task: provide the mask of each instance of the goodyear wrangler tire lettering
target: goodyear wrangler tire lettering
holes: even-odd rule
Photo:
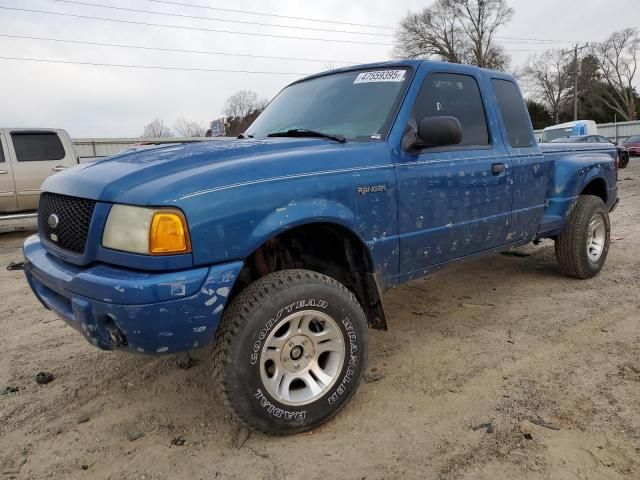
[[[334,279],[314,272],[302,270],[287,270],[267,275],[248,287],[236,297],[223,315],[212,352],[215,375],[225,403],[241,422],[254,429],[277,435],[296,433],[313,428],[327,421],[339,412],[353,396],[366,365],[367,349],[367,324],[363,311],[352,293]]]

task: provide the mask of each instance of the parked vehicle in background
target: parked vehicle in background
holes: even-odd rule
[[[588,120],[579,120],[547,127],[543,130],[541,142],[545,143],[550,142],[559,138],[564,138],[576,136],[591,135],[595,135],[598,133],[596,121]]]
[[[628,150],[630,156],[635,157],[640,156],[640,135],[631,136],[631,137],[624,141],[622,145]]]
[[[610,229],[609,212],[618,204],[614,147],[610,144],[537,144],[524,100],[513,76],[460,64],[412,60],[351,67],[304,78],[285,88],[238,139],[169,146],[127,153],[76,167],[46,180],[39,210],[39,233],[24,241],[25,272],[31,288],[39,300],[98,348],[154,355],[173,353],[211,345],[213,374],[226,405],[249,427],[273,434],[291,434],[315,428],[337,414],[355,394],[366,368],[368,327],[387,330],[381,292],[460,261],[548,238],[556,241],[556,257],[561,273],[580,280],[596,276],[603,267],[609,250]]]
[[[585,135],[581,136],[578,136],[566,138],[559,138],[551,141],[551,143],[601,143],[614,144],[609,139],[601,135]],[[627,167],[629,163],[629,159],[630,155],[628,150],[625,146],[619,145],[615,145],[618,153],[618,168],[623,169]]]
[[[79,163],[75,149],[67,132],[59,129],[33,129],[5,128],[0,130],[0,215],[21,212],[27,212],[36,210],[39,200],[41,186],[45,179],[54,174]]]

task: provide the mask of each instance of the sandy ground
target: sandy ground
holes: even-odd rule
[[[302,479],[391,479],[400,478],[549,479],[640,479],[640,161],[633,158],[631,167],[621,173],[621,207],[612,215],[614,241],[606,267],[598,278],[580,282],[562,277],[555,265],[552,242],[520,249],[526,256],[497,255],[457,266],[390,292],[385,296],[390,330],[371,334],[370,365],[380,380],[362,384],[354,400],[333,422],[311,433],[280,439],[253,433],[240,449],[235,446],[239,429],[222,406],[210,378],[207,351],[195,353],[196,366],[186,370],[177,368],[177,357],[150,358],[98,351],[34,300],[20,272],[7,272],[3,266],[20,257],[20,247],[26,231],[0,234],[0,287],[3,299],[0,314],[0,387],[13,386],[20,390],[0,397],[0,478],[147,479],[203,478]],[[53,372],[56,380],[44,386],[36,385],[35,375],[42,370]]]

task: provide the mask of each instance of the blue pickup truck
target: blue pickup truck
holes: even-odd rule
[[[554,239],[559,269],[572,278],[587,279],[599,273],[608,254],[610,230],[609,213],[617,204],[615,147],[596,144],[537,144],[520,90],[511,76],[470,66],[424,61],[404,61],[357,66],[307,77],[284,88],[240,138],[195,144],[171,145],[123,154],[76,167],[46,180],[39,206],[39,233],[25,240],[25,276],[38,299],[99,348],[145,354],[164,354],[210,347],[214,376],[227,407],[248,427],[276,435],[310,430],[334,416],[354,395],[366,365],[368,328],[387,329],[382,292],[458,261],[549,238]]]

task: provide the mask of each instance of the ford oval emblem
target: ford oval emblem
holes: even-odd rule
[[[58,226],[59,222],[59,217],[54,213],[55,214],[51,214],[48,218],[48,224],[51,229],[55,229]]]

